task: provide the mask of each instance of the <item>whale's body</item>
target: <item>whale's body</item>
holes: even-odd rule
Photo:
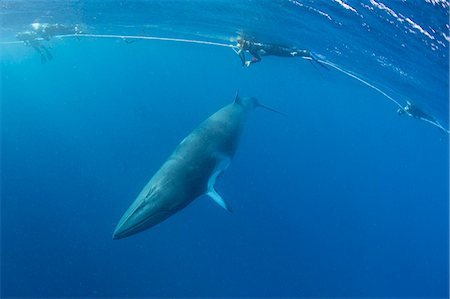
[[[161,222],[182,209],[201,195],[208,195],[220,205],[231,212],[229,206],[214,189],[216,179],[228,166],[236,151],[246,119],[251,111],[259,104],[255,98],[241,98],[237,95],[235,101],[219,110],[204,121],[180,143],[172,154],[154,175],[122,217],[114,231],[113,238],[118,239],[129,236],[147,229]]]

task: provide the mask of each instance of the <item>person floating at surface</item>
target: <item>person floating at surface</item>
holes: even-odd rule
[[[405,107],[397,109],[397,113],[400,115],[406,114],[414,118],[427,120],[434,123],[438,123],[435,118],[426,113],[420,108],[416,105],[408,101],[406,101],[407,105]]]
[[[256,63],[261,61],[261,56],[268,56],[291,57],[298,57],[314,61],[327,70],[330,69],[320,62],[314,57],[310,51],[302,49],[298,49],[295,47],[288,47],[280,45],[274,44],[266,44],[248,40],[238,37],[237,40],[237,46],[239,49],[237,52],[241,60],[243,66],[249,67],[252,63]],[[246,60],[245,51],[247,51],[252,55],[251,60]]]
[[[82,33],[79,25],[65,25],[59,24],[37,23],[33,23],[30,30],[19,32],[16,36],[17,39],[24,42],[25,45],[33,47],[35,51],[39,53],[41,57],[41,64],[53,59],[53,57],[47,47],[42,44],[43,41],[49,41],[53,37],[57,35],[76,35]]]
[[[44,40],[48,41],[53,37],[57,35],[72,35],[81,34],[82,32],[79,25],[70,25],[58,24],[38,23],[31,24],[33,30],[39,37],[44,39]]]
[[[23,42],[27,46],[31,46],[34,50],[40,54],[41,58],[41,62],[42,64],[53,58],[53,57],[49,50],[43,45],[42,45],[36,32],[32,31],[25,31],[23,32],[19,32],[16,36],[17,39]]]
[[[440,124],[441,123],[432,116],[426,113],[420,108],[416,105],[408,101],[406,101],[407,105],[404,107],[397,110],[398,115],[400,115],[407,114],[407,115],[417,119],[423,120],[430,123],[434,125],[443,131],[449,133],[448,129],[445,128]]]

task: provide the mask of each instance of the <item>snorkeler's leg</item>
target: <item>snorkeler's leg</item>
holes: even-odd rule
[[[252,56],[251,61],[248,62],[247,66],[250,66],[248,65],[253,64],[261,61],[261,57],[259,53],[257,52],[259,51],[250,51],[250,53]]]
[[[326,66],[326,65],[322,63],[312,55],[310,55],[311,59],[316,63],[326,70],[329,71],[331,70]]]
[[[297,50],[292,52],[291,51],[291,55],[295,57],[299,57],[313,61],[319,65],[323,68],[328,71],[330,71],[330,70],[326,65],[322,63],[316,58],[314,56],[310,51],[306,50]]]
[[[299,50],[294,48],[294,50],[292,50],[288,53],[290,53],[290,56],[296,57],[307,58],[305,59],[312,58],[310,51],[306,50]]]
[[[42,50],[43,49],[47,56],[48,60],[52,60],[53,58],[52,54],[50,52],[45,46],[41,46]]]
[[[44,64],[47,60],[47,59],[43,53],[42,52],[40,48],[40,46],[34,45],[32,45],[33,49],[40,54],[41,58],[41,63]]]

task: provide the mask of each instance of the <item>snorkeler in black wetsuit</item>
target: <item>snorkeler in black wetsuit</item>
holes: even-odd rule
[[[41,58],[41,64],[53,59],[53,57],[47,47],[43,45],[42,41],[49,41],[53,37],[57,35],[68,35],[72,34],[74,35],[82,33],[79,25],[66,25],[58,24],[36,23],[32,23],[31,26],[31,30],[20,32],[16,35],[17,39],[24,42],[25,45],[33,47],[34,50],[40,54]]]
[[[405,113],[410,116],[417,119],[422,119],[427,120],[431,122],[439,124],[434,117],[431,116],[423,111],[422,109],[408,101],[407,100],[407,105],[403,108],[399,108],[396,112],[400,115],[406,114]]]
[[[49,50],[43,45],[41,43],[38,38],[39,38],[35,31],[25,31],[17,34],[16,37],[18,40],[23,41],[25,45],[30,46],[37,52],[40,54],[41,58],[41,62],[42,64],[53,58],[53,57]]]
[[[320,62],[312,55],[310,51],[306,50],[298,49],[295,47],[288,47],[280,45],[274,44],[267,44],[246,40],[242,38],[237,38],[238,43],[237,45],[239,49],[237,53],[241,60],[243,66],[249,67],[252,63],[256,63],[261,61],[261,56],[268,56],[291,57],[298,57],[314,61],[327,70],[330,70],[325,65]],[[252,56],[251,60],[247,61],[245,57],[245,51],[248,51]]]
[[[436,126],[437,127],[443,132],[449,133],[449,131],[442,126],[438,120],[437,120],[432,116],[424,112],[422,109],[408,101],[406,101],[407,105],[404,107],[397,110],[398,115],[402,115],[405,114],[414,118],[428,122]]]
[[[57,24],[39,23],[35,23],[31,25],[33,28],[34,32],[40,37],[47,41],[48,41],[53,37],[57,35],[62,35],[81,34],[82,32],[79,25],[71,25]]]

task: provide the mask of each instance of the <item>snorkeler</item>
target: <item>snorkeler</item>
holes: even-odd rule
[[[45,46],[40,43],[38,35],[33,31],[24,31],[24,32],[17,33],[16,38],[21,41],[27,46],[31,46],[34,50],[40,54],[41,58],[41,62],[42,64],[53,58],[53,57],[50,52]]]
[[[252,63],[256,63],[261,61],[261,56],[268,56],[291,57],[298,57],[314,61],[327,70],[330,69],[320,62],[312,55],[310,51],[306,50],[298,49],[295,47],[288,47],[280,45],[274,44],[266,44],[248,40],[238,37],[237,42],[237,46],[239,49],[237,52],[241,60],[243,66],[249,67]],[[245,51],[247,51],[252,55],[251,60],[246,60]]]
[[[430,115],[424,112],[422,109],[408,101],[405,102],[408,104],[404,107],[397,110],[398,115],[400,115],[407,114],[407,115],[417,119],[425,121],[437,127],[444,132],[449,133],[448,129],[444,128],[440,123],[440,122]]]
[[[59,24],[37,23],[33,23],[31,26],[31,30],[20,32],[16,35],[17,39],[24,42],[25,45],[33,47],[35,51],[39,53],[41,57],[41,64],[53,59],[53,57],[47,47],[42,44],[43,41],[49,41],[53,37],[57,35],[74,35],[81,34],[82,32],[79,25],[65,25]]]
[[[429,121],[434,123],[438,123],[435,118],[429,115],[422,110],[422,109],[408,101],[406,101],[407,105],[403,108],[399,108],[396,112],[400,115],[406,114],[405,113],[410,116],[417,119],[421,119]]]
[[[72,35],[81,34],[82,32],[79,25],[68,25],[58,24],[38,23],[31,24],[33,30],[39,37],[44,39],[44,40],[48,41],[53,37],[57,35]]]

